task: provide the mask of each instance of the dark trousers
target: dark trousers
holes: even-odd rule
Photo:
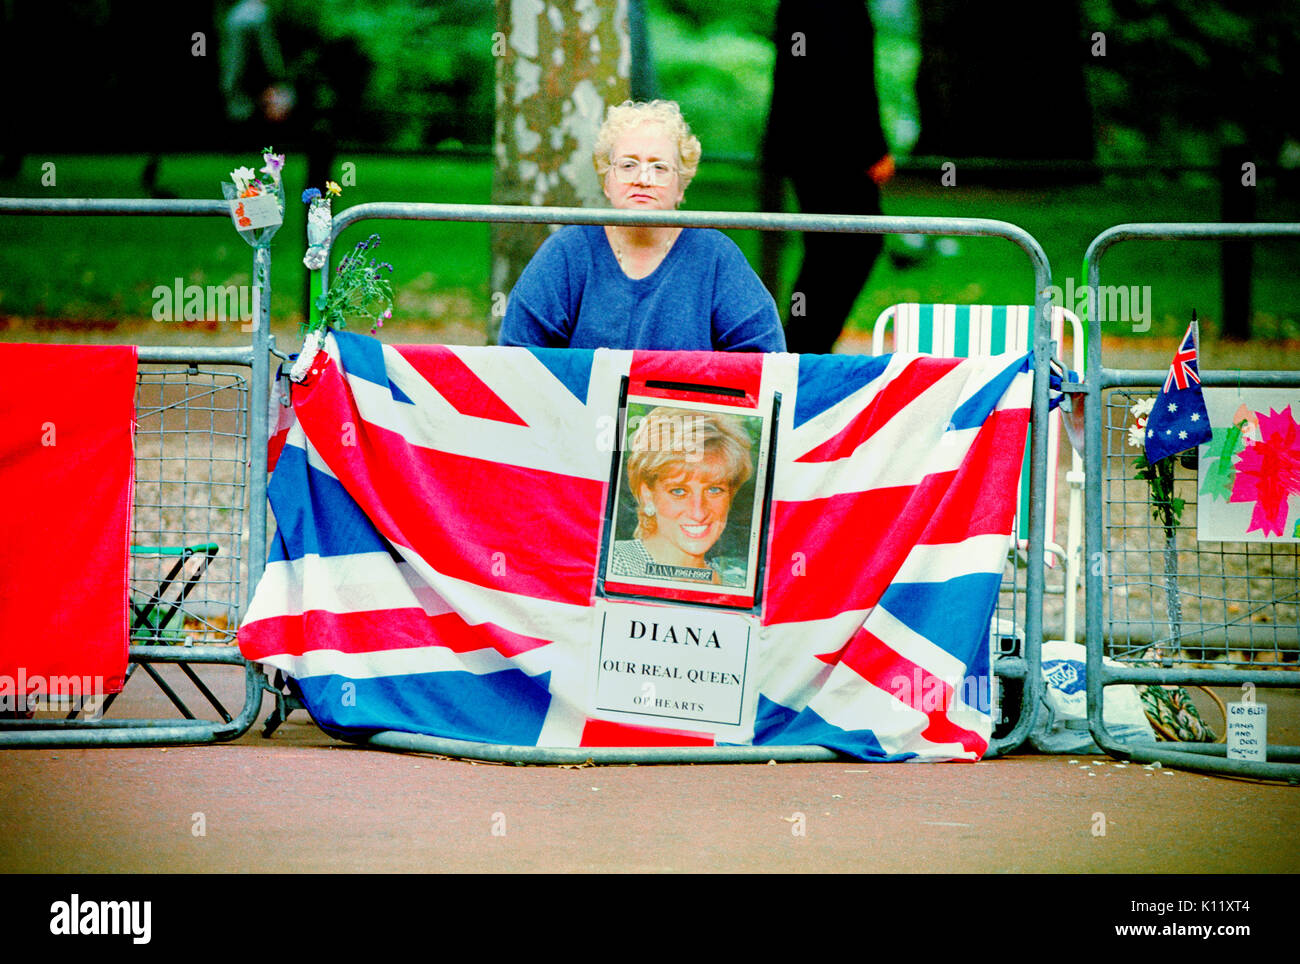
[[[804,249],[803,259],[787,310],[786,336],[788,351],[796,353],[830,353],[883,247],[883,235],[809,232],[803,235]],[[807,213],[858,214],[881,215],[879,187],[863,171],[847,174],[823,170],[790,175],[801,211]]]

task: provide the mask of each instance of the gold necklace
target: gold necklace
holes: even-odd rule
[[[658,261],[667,254],[676,236],[670,233],[665,239],[658,249],[653,252]],[[618,245],[614,244],[611,238],[611,248],[621,269],[625,267],[624,254]]]

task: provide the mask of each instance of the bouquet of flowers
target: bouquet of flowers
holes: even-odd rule
[[[237,168],[231,172],[231,181],[222,183],[223,195],[230,204],[234,223],[241,236],[255,248],[266,248],[282,221],[285,207],[284,191],[281,174],[286,159],[283,154],[275,154],[269,146],[263,152],[264,166],[258,172],[247,166]]]
[[[301,195],[302,202],[308,205],[307,220],[307,231],[308,247],[303,259],[304,265],[310,270],[319,270],[327,259],[332,220],[331,203],[333,198],[341,195],[341,189],[336,182],[327,181],[325,195],[317,188],[307,188]]]
[[[1186,500],[1174,497],[1174,461],[1173,457],[1162,459],[1153,465],[1146,460],[1145,449],[1146,425],[1155,402],[1154,396],[1140,400],[1130,407],[1135,422],[1128,428],[1127,445],[1143,451],[1135,460],[1136,471],[1134,478],[1148,483],[1153,520],[1161,523],[1169,534],[1180,522]]]
[[[1181,623],[1181,602],[1177,588],[1177,558],[1176,533],[1186,502],[1174,496],[1174,456],[1166,457],[1152,465],[1145,456],[1147,424],[1156,399],[1148,396],[1129,407],[1134,419],[1128,430],[1127,439],[1128,445],[1143,451],[1135,460],[1135,478],[1147,482],[1153,519],[1163,527],[1165,536],[1166,605],[1170,629],[1170,646],[1177,650]],[[1205,723],[1183,686],[1139,685],[1139,693],[1147,716],[1160,738],[1186,742],[1214,742],[1214,731]],[[1152,646],[1152,656],[1162,661],[1166,655],[1165,644]]]
[[[1219,742],[1214,730],[1204,720],[1184,687],[1152,684],[1139,687],[1139,695],[1145,712],[1159,738],[1167,741],[1186,742]],[[1202,687],[1203,692],[1207,693],[1224,713],[1222,702],[1210,689]]]
[[[379,246],[381,240],[379,234],[371,234],[340,261],[327,292],[317,297],[314,303],[320,317],[304,325],[304,333],[308,334],[326,328],[345,328],[349,316],[367,319],[371,322],[370,334],[374,334],[392,315],[393,291],[390,276],[393,270],[393,265],[366,256]]]
[[[327,181],[324,193],[316,188],[307,188],[300,198],[308,206],[307,229],[308,247],[302,262],[321,280],[313,280],[308,319],[301,326],[304,344],[297,361],[290,371],[290,379],[299,383],[305,378],[317,353],[322,349],[328,329],[345,329],[349,318],[369,319],[372,336],[392,316],[393,290],[391,281],[392,265],[372,257],[381,240],[379,234],[372,234],[341,259],[326,288],[321,271],[328,259],[332,230],[331,201],[342,193],[338,183]]]

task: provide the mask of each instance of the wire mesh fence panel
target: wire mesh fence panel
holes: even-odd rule
[[[248,375],[216,367],[142,365],[137,379],[136,480],[131,560],[132,645],[233,643],[247,571],[244,549],[248,479]]]
[[[1157,392],[1123,387],[1105,394],[1102,432],[1105,458],[1104,513],[1106,580],[1104,627],[1106,655],[1121,662],[1147,665],[1261,669],[1273,665],[1294,670],[1300,662],[1300,543],[1197,541],[1198,483],[1195,452],[1173,458],[1173,499],[1182,501],[1180,516],[1172,526],[1153,501],[1148,482],[1138,477],[1138,459],[1143,450],[1130,441],[1135,405]]]
[[[262,572],[266,540],[265,488],[270,342],[270,250],[260,242],[253,250],[255,310],[248,347],[138,346],[134,446],[134,497],[127,614],[130,647],[127,684],[121,693],[99,694],[93,705],[53,706],[0,716],[0,747],[200,744],[237,738],[252,725],[260,706],[263,677],[258,667],[243,660],[235,643],[243,597]],[[0,217],[230,217],[229,207],[222,200],[85,198],[71,199],[0,198]],[[135,677],[149,677],[155,688],[135,684]]]
[[[994,635],[1014,636],[1022,641],[1026,623],[1027,577],[1028,552],[1012,543],[1009,547],[1006,563],[1003,568],[998,600],[994,613]],[[1045,567],[1042,607],[1042,630],[1044,639],[1063,639],[1065,635],[1065,622],[1066,598],[1069,575],[1063,558],[1060,554],[1052,553],[1052,565]],[[1057,500],[1063,502],[1068,496],[1062,495]]]
[[[223,365],[139,363],[136,378],[133,499],[128,606],[130,657],[126,684],[120,693],[45,698],[0,722],[0,746],[69,745],[144,745],[209,742],[234,738],[251,726],[260,705],[261,674],[243,660],[235,644],[240,611],[249,580],[248,534],[250,498],[264,498],[264,485],[252,484],[250,474],[250,371]]]
[[[1011,541],[1003,571],[991,629],[991,659],[996,673],[999,658],[1023,658],[1026,654],[1026,612],[1029,553]],[[1059,640],[1065,638],[1068,573],[1062,559],[1055,559],[1057,564],[1046,572],[1042,601],[1042,632],[1044,640]],[[1023,690],[1023,679],[1013,677],[996,680],[993,692],[994,708],[994,735],[999,738],[1009,732],[1021,712],[1020,701]],[[1058,493],[1058,501],[1063,506],[1069,497],[1063,485]]]

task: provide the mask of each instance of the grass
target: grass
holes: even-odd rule
[[[157,284],[246,285],[251,277],[251,251],[224,219],[5,217],[5,242],[0,247],[0,318],[50,318],[94,322],[150,319]],[[885,213],[994,218],[1020,225],[1040,241],[1052,265],[1054,284],[1081,286],[1080,263],[1089,241],[1107,226],[1130,221],[1218,220],[1218,192],[1211,180],[1123,181],[1046,189],[1011,190],[962,185],[960,170],[956,187],[940,187],[938,175],[899,177],[886,189]],[[490,306],[488,228],[479,224],[395,222],[357,224],[339,241],[344,250],[374,230],[383,235],[382,257],[396,265],[397,318],[416,331],[425,323],[455,323],[470,333],[487,321]],[[1027,259],[1017,247],[1001,239],[961,238],[954,256],[933,255],[908,268],[882,256],[851,317],[850,328],[868,329],[881,309],[900,301],[1023,303],[1033,298],[1033,279]],[[1206,337],[1214,337],[1221,312],[1218,245],[1206,242],[1146,242],[1121,244],[1106,256],[1102,283],[1150,290],[1151,336],[1179,333],[1195,307]],[[355,185],[348,185],[336,208],[377,200],[488,203],[491,195],[491,169],[486,159],[354,156]],[[29,157],[16,179],[0,180],[0,195],[36,197],[140,197],[143,156],[86,156]],[[1296,255],[1294,241],[1256,244],[1252,301],[1254,334],[1263,339],[1300,338],[1300,292],[1291,281]],[[291,158],[285,181],[290,201],[285,222],[272,245],[272,315],[276,331],[294,335],[305,302],[304,209],[298,202],[304,165]],[[742,165],[705,163],[686,198],[693,210],[752,210],[756,202],[755,173]],[[181,197],[214,198],[229,170],[254,159],[241,155],[166,156],[159,183]],[[1261,185],[1258,207],[1263,220],[1300,220],[1300,198],[1283,198]],[[795,237],[784,249],[782,299],[788,296],[800,251]],[[731,232],[744,251],[757,264],[758,232]],[[41,185],[47,162],[54,163],[55,185]],[[1133,334],[1131,324],[1115,323],[1114,334]]]
[[[253,252],[225,219],[63,218],[26,216],[6,218],[6,242],[0,249],[0,315],[94,320],[151,317],[155,285],[171,286],[177,276],[190,285],[249,284]],[[384,254],[401,268],[403,287],[431,285],[477,289],[486,305],[487,227],[449,223],[436,231],[427,224],[383,224]],[[347,187],[341,207],[376,200],[488,201],[491,171],[485,165],[435,159],[425,161],[355,158],[356,187]],[[52,158],[57,184],[46,189],[40,185],[43,159],[28,158],[18,178],[0,182],[0,194],[18,197],[143,197],[140,176],[144,160],[141,156],[73,156]],[[305,208],[296,200],[305,186],[301,163],[286,172],[287,217],[272,243],[272,318],[298,322],[304,309],[306,270],[300,261],[305,245]],[[231,169],[253,159],[233,155],[167,157],[161,167],[160,185],[182,197],[219,198],[219,184]],[[339,244],[350,245],[369,233],[359,226],[344,235]]]

